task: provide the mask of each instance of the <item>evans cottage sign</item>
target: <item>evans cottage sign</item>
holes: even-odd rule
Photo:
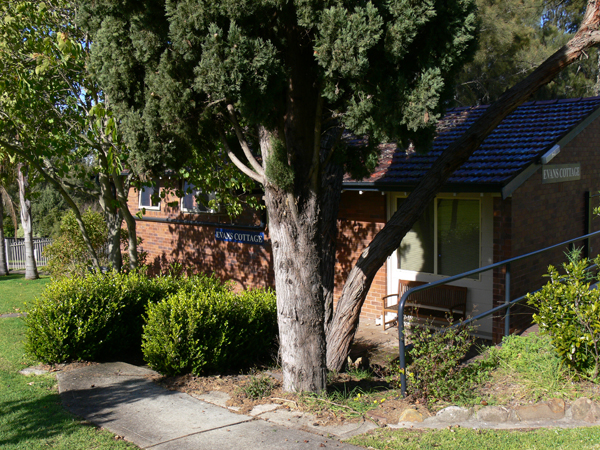
[[[217,228],[215,231],[215,239],[217,240],[231,242],[242,243],[246,244],[263,245],[264,243],[264,233],[260,232],[243,231],[227,229]]]
[[[569,181],[581,180],[580,179],[581,168],[579,163],[572,163],[574,164],[552,165],[542,165],[542,183],[545,184]]]

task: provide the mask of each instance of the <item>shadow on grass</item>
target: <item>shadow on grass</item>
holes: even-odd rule
[[[65,412],[61,405],[61,400],[58,393],[48,393],[33,397],[25,395],[19,395],[17,399],[4,400],[0,404],[0,415],[2,416],[0,430],[0,448],[23,445],[23,441],[40,441],[56,439],[63,440],[77,431],[77,426],[82,426],[74,418]]]

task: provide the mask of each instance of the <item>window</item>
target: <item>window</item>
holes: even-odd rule
[[[184,196],[181,200],[181,211],[185,213],[206,213],[211,214],[218,213],[218,208],[212,209],[209,207],[210,201],[215,199],[215,194],[211,193],[207,194],[203,193],[201,189],[197,189],[194,185],[184,182],[183,185]],[[188,190],[192,190],[189,193]]]
[[[144,186],[141,190],[139,196],[139,207],[149,209],[156,210],[160,210],[160,199],[153,199],[153,196],[159,194],[159,188],[154,186],[158,186],[158,182],[159,181],[155,180],[153,186]]]
[[[403,239],[397,252],[398,264],[399,269],[450,276],[480,267],[480,202],[476,199],[436,198],[427,208],[425,212]],[[405,198],[398,198],[396,207],[399,208]],[[479,278],[476,274],[474,278]]]

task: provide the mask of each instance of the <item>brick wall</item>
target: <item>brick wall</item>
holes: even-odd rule
[[[334,294],[334,298],[336,302],[341,294],[343,283],[352,267],[362,252],[366,248],[373,238],[383,227],[387,221],[386,212],[386,197],[378,192],[365,191],[362,195],[357,191],[345,191],[341,198],[338,227],[338,247],[336,269],[336,288]],[[374,319],[381,315],[381,297],[387,294],[386,266],[384,265],[378,272],[373,282],[361,311],[361,319]]]
[[[494,243],[496,261],[528,253],[584,234],[587,214],[585,197],[586,191],[596,192],[600,190],[600,177],[598,177],[600,166],[600,120],[596,120],[563,148],[549,164],[581,163],[581,180],[547,184],[542,184],[542,170],[540,169],[513,193],[512,199],[502,200],[498,198],[495,202]],[[568,248],[560,248],[512,265],[511,270],[511,299],[541,287],[546,282],[542,276],[546,273],[549,263],[557,266],[565,261],[564,253]],[[530,322],[531,311],[529,307],[523,306],[511,312],[511,329],[518,330],[527,326]],[[503,274],[499,272],[494,274],[494,305],[504,303]],[[504,327],[503,321],[495,321],[494,330],[496,338],[503,333]],[[600,239],[594,239],[591,247],[596,249],[596,255],[600,247]],[[595,224],[592,230],[600,230],[599,219],[595,219]]]
[[[166,204],[178,200],[175,196],[169,195],[161,203],[161,210],[147,210],[143,220],[137,220],[137,235],[143,238],[142,249],[148,253],[147,261],[152,273],[159,273],[167,268],[173,262],[177,262],[198,272],[213,273],[221,279],[234,281],[239,289],[260,286],[270,286],[274,285],[270,242],[266,236],[265,245],[256,245],[219,241],[215,240],[215,228],[235,229],[237,225],[258,227],[255,231],[260,231],[261,213],[248,212],[240,217],[232,224],[228,217],[222,214],[184,214],[180,212],[179,206],[171,207]],[[129,204],[133,214],[138,211],[138,192],[131,188],[129,195]],[[152,219],[192,222],[188,224],[176,223],[152,222]],[[213,223],[210,225],[200,225],[193,222]],[[244,232],[244,228],[237,228]]]
[[[177,207],[170,207],[166,204],[177,200],[176,196],[169,196],[161,202],[161,210],[147,210],[143,220],[137,220],[138,235],[144,239],[142,247],[148,254],[148,262],[153,273],[158,273],[168,267],[171,262],[176,261],[199,272],[214,273],[223,280],[233,280],[239,288],[274,285],[273,263],[270,240],[265,229],[265,246],[216,241],[214,233],[216,227],[236,229],[235,225],[256,226],[261,223],[261,214],[247,213],[235,220],[234,226],[226,215],[200,214],[182,214]],[[383,226],[386,220],[385,196],[374,192],[366,192],[362,195],[353,191],[347,191],[342,194],[339,219],[338,252],[335,277],[336,281],[335,302],[339,299],[342,285],[351,267],[374,236]],[[380,315],[380,297],[386,294],[386,272],[384,266],[378,273],[372,285],[360,317],[372,319]],[[152,218],[216,223],[208,225],[152,222]],[[129,195],[129,206],[134,215],[138,210],[138,191],[131,189]]]

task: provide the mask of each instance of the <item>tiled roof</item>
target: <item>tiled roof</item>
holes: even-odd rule
[[[474,185],[504,185],[537,158],[542,155],[600,106],[600,97],[530,102],[522,105],[502,121],[498,127],[488,136],[480,147],[463,166],[454,173],[447,182]],[[382,144],[380,163],[373,174],[362,182],[386,185],[414,185],[427,171],[435,160],[447,146],[460,136],[489,106],[450,109],[438,125],[438,134],[434,141],[433,150],[425,155],[407,152],[393,144]],[[348,140],[348,145],[360,145],[360,139],[356,138]],[[355,181],[346,176],[345,185],[349,187]]]

